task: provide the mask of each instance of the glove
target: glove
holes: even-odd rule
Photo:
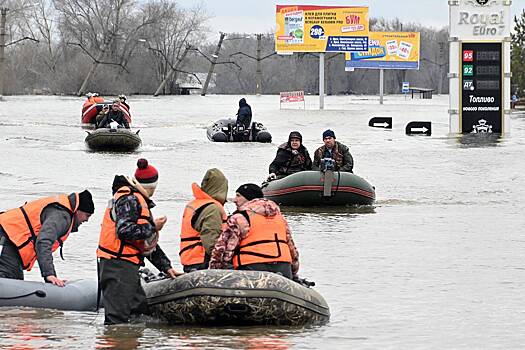
[[[277,177],[275,173],[271,173],[267,178],[267,181],[271,181],[276,179]]]

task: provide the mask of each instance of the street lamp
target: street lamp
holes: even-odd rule
[[[231,61],[223,62],[217,62],[222,43],[229,40],[237,40],[250,38],[246,36],[242,37],[238,37],[224,38],[227,34],[223,32],[219,32],[220,36],[218,44],[214,52],[211,56],[212,58],[210,61],[210,68],[208,72],[206,80],[201,93],[201,96],[205,96],[207,92],[208,87],[216,64],[225,64],[227,63],[236,65],[240,69],[242,68],[235,63]],[[208,60],[207,56],[203,54]]]

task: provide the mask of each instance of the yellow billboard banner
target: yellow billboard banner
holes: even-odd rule
[[[369,31],[368,16],[368,7],[326,6],[298,5],[276,5],[276,27],[275,48],[278,53],[303,52],[359,52],[368,50],[368,35]]]
[[[345,68],[352,68],[387,69],[419,69],[420,49],[420,33],[414,32],[369,32],[368,52],[354,52],[345,54]]]

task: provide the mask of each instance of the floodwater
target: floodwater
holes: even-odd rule
[[[7,308],[0,309],[0,347],[5,349],[84,348],[279,349],[404,349],[518,349],[525,345],[525,262],[525,240],[523,236],[525,199],[525,115],[513,114],[511,133],[501,138],[489,135],[448,135],[448,96],[435,96],[433,100],[405,99],[400,96],[389,96],[381,107],[375,97],[326,97],[324,111],[318,110],[318,97],[307,96],[306,109],[279,110],[279,96],[246,96],[254,112],[254,120],[265,124],[273,136],[273,144],[217,144],[207,141],[205,127],[214,120],[235,114],[239,96],[130,97],[134,126],[140,128],[143,144],[135,154],[94,153],[87,150],[83,140],[87,133],[79,124],[82,98],[21,96],[5,98],[0,104],[0,211],[17,206],[28,200],[58,192],[70,192],[91,189],[97,209],[91,220],[65,243],[65,262],[55,257],[58,276],[67,279],[96,278],[95,254],[102,216],[114,174],[133,174],[137,158],[146,157],[160,172],[160,183],[155,194],[157,205],[153,214],[169,216],[161,237],[161,245],[178,268],[178,238],[183,207],[191,197],[191,182],[200,182],[207,168],[219,167],[229,179],[230,199],[239,185],[246,182],[262,182],[279,143],[285,142],[290,131],[299,129],[311,154],[321,143],[321,132],[332,127],[339,141],[350,146],[355,162],[354,172],[376,186],[377,202],[373,208],[303,209],[284,210],[301,254],[301,275],[316,282],[316,288],[329,303],[332,315],[329,324],[320,327],[214,328],[171,327],[149,320],[125,326],[104,327],[103,313]],[[432,121],[433,136],[405,136],[405,124],[415,120]],[[371,116],[393,116],[393,130],[373,129],[367,126]],[[29,280],[41,280],[37,267],[25,276]]]

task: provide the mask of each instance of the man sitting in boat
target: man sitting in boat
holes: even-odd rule
[[[278,147],[277,153],[275,158],[269,167],[269,172],[268,181],[278,178],[281,178],[298,172],[312,169],[312,160],[307,150],[302,143],[302,135],[297,131],[292,131],[289,135],[288,142],[283,144]]]
[[[0,277],[4,278],[24,280],[23,270],[30,271],[37,259],[39,264],[40,272],[45,281],[61,287],[65,286],[65,281],[58,278],[54,267],[52,253],[61,247],[60,254],[62,258],[62,245],[71,232],[76,232],[81,224],[87,221],[94,212],[94,204],[90,192],[86,190],[80,193],[62,194],[29,202],[18,208],[5,211],[0,216]]]
[[[353,164],[354,166],[353,158],[349,151],[349,148],[343,144],[335,140],[336,139],[334,131],[329,129],[323,132],[323,138],[324,146],[319,147],[315,152],[312,170],[331,170],[345,172],[353,172]]]
[[[207,171],[201,183],[200,187],[195,183],[191,184],[194,197],[186,206],[183,215],[181,229],[181,238],[179,255],[185,272],[189,272],[206,269],[208,268],[211,253],[219,236],[222,232],[223,228],[223,223],[228,219],[223,206],[226,201],[228,188],[228,182],[225,176],[219,169],[214,168]]]
[[[104,324],[115,324],[128,322],[132,314],[144,313],[147,309],[147,305],[145,293],[141,285],[139,267],[144,265],[144,256],[157,268],[172,278],[182,274],[172,268],[170,261],[157,243],[159,234],[168,218],[164,216],[154,220],[150,209],[155,206],[151,199],[154,193],[158,180],[158,171],[144,159],[139,159],[137,163],[138,167],[133,178],[129,178],[119,175],[115,176],[112,189],[113,198],[105,212],[102,224],[97,252],[97,256],[99,260],[99,282],[104,298],[105,319]]]
[[[111,106],[111,109],[105,107],[103,111],[103,115],[97,127],[98,128],[105,128],[110,127],[111,122],[117,122],[119,126],[128,129],[130,128],[129,124],[123,113],[119,108],[120,100],[114,100]],[[99,119],[99,117],[96,118]]]
[[[296,279],[299,268],[298,251],[293,241],[287,221],[282,215],[278,206],[275,202],[264,198],[261,188],[255,184],[244,184],[237,189],[234,201],[238,209],[228,219],[226,225],[211,254],[210,269],[226,269],[232,265],[237,270],[249,270],[266,271],[278,273],[290,279]]]

